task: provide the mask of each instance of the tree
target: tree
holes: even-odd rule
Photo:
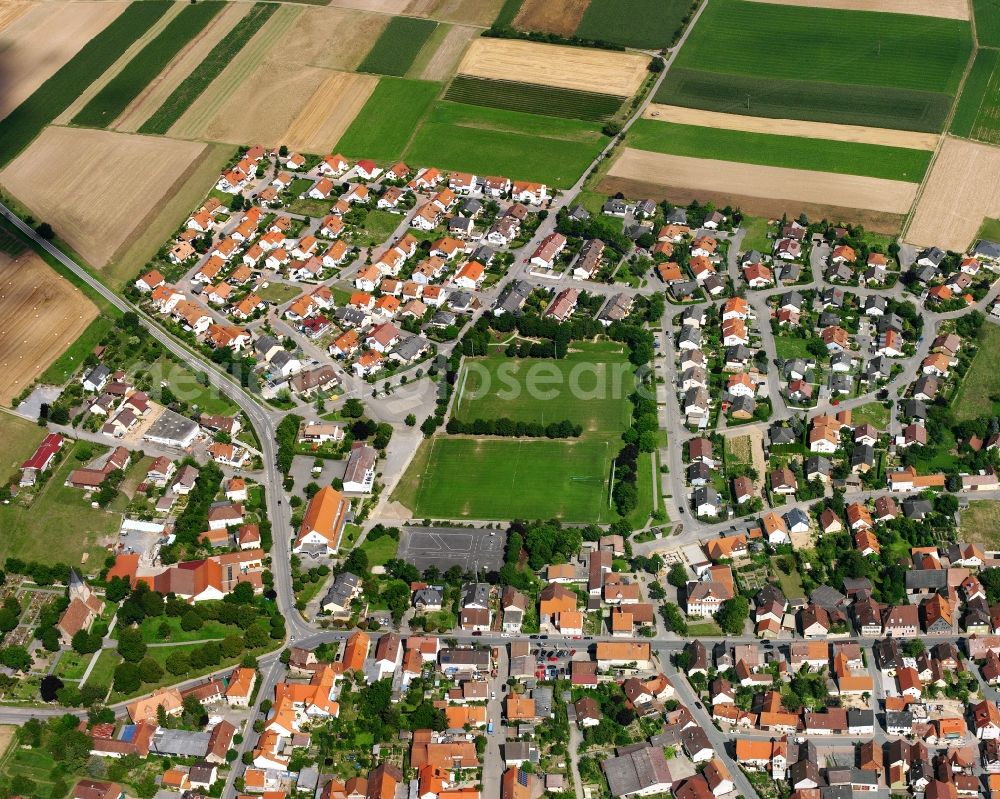
[[[144,683],[152,683],[157,682],[162,678],[164,673],[163,668],[153,657],[145,657],[139,664],[140,677]]]
[[[36,232],[41,239],[49,240],[53,239],[55,235],[54,231],[50,224],[46,222],[41,222],[35,228]]]
[[[405,424],[409,427],[414,427],[416,424],[416,416],[410,412],[405,418]]]
[[[120,577],[115,576],[109,583],[105,591],[105,598],[110,602],[115,603],[119,602],[129,595],[131,589],[128,581]]]
[[[165,662],[166,668],[172,675],[177,676],[185,673],[190,670],[190,658],[187,652],[178,651],[169,655]]]
[[[101,640],[100,636],[93,635],[85,630],[79,630],[72,638],[72,649],[79,654],[92,654],[101,648]]]
[[[39,687],[39,691],[41,699],[46,702],[50,702],[55,701],[59,692],[64,686],[63,681],[54,675],[48,675],[42,679]]]
[[[141,684],[141,678],[139,667],[133,663],[128,662],[124,662],[115,669],[114,676],[114,688],[118,693],[128,694],[137,690]]]
[[[348,398],[341,409],[341,415],[347,418],[360,418],[364,413],[364,406],[362,402],[355,398]]]
[[[26,672],[30,670],[33,660],[25,647],[21,646],[10,646],[0,650],[0,664],[12,669]]]
[[[738,595],[723,602],[716,616],[716,621],[724,632],[733,635],[741,634],[749,614],[749,603],[745,597]]]
[[[201,629],[204,623],[204,619],[193,609],[184,614],[181,620],[181,626],[184,631],[193,631]]]
[[[147,647],[143,639],[141,631],[137,629],[126,628],[119,631],[119,638],[117,650],[124,660],[130,663],[137,663],[142,660],[146,653]]]
[[[672,586],[678,589],[684,588],[688,581],[688,576],[686,568],[680,563],[674,563],[671,567],[668,573],[667,581]]]

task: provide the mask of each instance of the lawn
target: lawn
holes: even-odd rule
[[[506,417],[518,421],[560,422],[566,419],[583,427],[585,433],[620,434],[628,425],[631,413],[628,397],[634,389],[634,370],[620,344],[612,341],[593,344],[574,344],[574,351],[562,359],[511,359],[500,353],[482,358],[466,358],[457,386],[457,393],[452,413],[460,421]]]
[[[282,283],[271,281],[266,287],[257,289],[257,294],[264,300],[270,303],[277,304],[282,304],[289,301],[302,293],[300,288]]]
[[[640,118],[629,131],[629,144],[639,149],[681,156],[715,159],[778,167],[867,176],[887,179],[920,182],[932,157],[932,152],[877,145],[709,128]]]
[[[112,649],[106,649],[101,652],[95,665],[90,674],[86,684],[93,685],[110,687],[113,681],[115,668],[121,660],[116,651]]]
[[[992,550],[1000,548],[1000,503],[993,501],[981,500],[969,502],[969,507],[960,511],[960,526],[959,539],[971,543],[980,543]]]
[[[741,245],[743,251],[754,249],[760,252],[767,253],[772,250],[772,241],[768,236],[769,228],[767,219],[760,217],[744,216],[740,224],[741,228],[746,230]]]
[[[198,382],[194,373],[185,366],[165,357],[160,357],[150,368],[157,380],[165,380],[175,397],[193,406],[197,406],[198,410],[205,413],[229,415],[235,413],[238,409],[228,398],[211,386],[205,386]]]
[[[214,16],[222,10],[223,4],[215,1],[187,5],[94,96],[72,120],[73,124],[103,128],[113,122],[162,70],[171,59],[211,21]]]
[[[721,630],[714,620],[708,619],[697,619],[689,622],[688,627],[688,638],[703,637],[716,637],[722,634]]]
[[[657,50],[669,47],[681,29],[692,6],[691,0],[591,0],[575,33],[578,37],[607,41],[630,47]]]
[[[775,335],[775,341],[776,351],[778,358],[786,360],[796,358],[811,359],[814,357],[807,348],[808,340],[795,336]]]
[[[977,235],[977,240],[984,239],[1000,242],[1000,219],[984,218],[982,225]]]
[[[802,583],[801,577],[796,568],[789,574],[785,574],[781,569],[775,568],[774,570],[778,585],[788,599],[805,597],[805,592]]]
[[[985,414],[997,414],[1000,410],[1000,370],[996,369],[995,358],[1000,349],[1000,328],[989,323],[982,326],[977,344],[978,349],[966,374],[952,401],[952,408],[957,421],[966,421]]]
[[[374,541],[366,538],[361,547],[368,557],[369,564],[373,566],[382,566],[391,559],[396,557],[398,546],[398,541],[387,534]]]
[[[441,168],[484,174],[506,175],[514,179],[532,180],[563,188],[573,185],[600,152],[606,139],[594,123],[446,102],[437,102],[406,151],[406,160],[415,163],[433,164]]]
[[[70,565],[80,564],[83,553],[88,553],[99,564],[107,552],[100,543],[118,531],[121,516],[92,508],[82,491],[64,485],[69,473],[84,464],[72,457],[74,453],[89,447],[96,455],[99,450],[83,442],[79,442],[69,448],[66,456],[47,482],[41,488],[29,508],[16,503],[0,507],[0,529],[5,533],[0,538],[0,561],[10,557],[49,562],[56,558]]]
[[[658,102],[767,117],[786,117],[917,130],[940,130],[945,120],[971,50],[970,25],[964,21],[898,14],[762,4],[743,0],[714,0],[705,9],[656,98]],[[775,31],[781,31],[782,46],[774,46]]]
[[[45,82],[27,99],[0,122],[0,166],[6,165],[47,125],[59,115],[130,46],[148,30],[173,4],[168,0],[145,0],[131,3],[113,22],[81,48],[79,52]]]
[[[950,130],[956,136],[966,137],[993,144],[1000,143],[1000,50],[980,49],[964,86]]]
[[[258,2],[233,28],[223,41],[217,45],[172,93],[144,124],[138,129],[140,133],[165,134],[190,105],[196,100],[278,8],[279,4]]]
[[[229,635],[242,636],[242,630],[235,626],[228,625],[212,620],[206,620],[200,629],[188,631],[182,629],[180,617],[163,615],[158,617],[147,618],[138,626],[146,643],[164,643],[168,642],[179,643],[211,639],[222,639]],[[165,637],[160,634],[159,629],[164,622],[170,627],[170,635]]]
[[[637,493],[638,499],[636,508],[627,517],[630,526],[634,529],[642,528],[647,522],[654,509],[654,503],[653,453],[639,453],[637,464]]]
[[[39,799],[63,799],[63,793],[53,794],[53,789],[59,780],[65,789],[67,779],[64,775],[60,781],[60,776],[63,772],[61,766],[44,750],[23,749],[19,747],[12,751],[10,755],[3,763],[2,776],[8,781],[15,776],[26,778],[34,784],[30,795]]]
[[[881,431],[885,431],[889,423],[889,411],[879,402],[870,402],[852,410],[852,420],[854,424],[870,424]]]
[[[115,325],[115,321],[102,315],[94,319],[77,339],[69,346],[67,350],[48,367],[39,378],[40,383],[60,386],[66,383],[75,373],[85,359]]]
[[[56,668],[55,674],[61,678],[77,680],[81,679],[93,656],[93,654],[81,655],[72,650],[63,650]]]
[[[985,47],[1000,48],[1000,8],[995,0],[972,0],[972,5],[975,17],[977,37],[980,46]]]
[[[445,100],[483,106],[561,117],[595,121],[601,121],[613,116],[620,108],[624,98],[606,94],[566,89],[535,84],[460,75],[454,78],[445,95]]]
[[[398,158],[402,155],[412,135],[440,90],[440,83],[394,78],[382,78],[335,148],[345,156],[364,157],[386,161]]]
[[[396,76],[404,76],[426,41],[435,29],[438,23],[432,20],[412,17],[397,16],[392,18],[359,66],[357,71]]]
[[[565,522],[606,523],[618,517],[608,506],[607,488],[613,457],[617,454],[618,442],[590,439],[551,440],[543,439],[480,439],[437,436],[422,444],[393,497],[412,510],[414,516],[444,519],[539,519],[558,518]]]
[[[19,468],[19,464],[30,457],[45,436],[45,430],[37,425],[12,414],[6,413],[0,413],[0,437],[5,442],[2,457],[0,461],[0,479],[9,482],[8,478],[12,477]]]
[[[363,230],[351,237],[352,243],[361,246],[372,246],[382,244],[390,237],[403,220],[401,216],[387,211],[373,210],[368,212],[364,221]]]
[[[218,665],[211,665],[200,668],[193,668],[180,678],[171,674],[164,667],[164,676],[156,683],[145,683],[135,692],[125,695],[113,691],[109,699],[109,703],[117,703],[148,694],[159,688],[175,684],[180,679],[189,680],[239,664],[245,655],[244,653],[231,658],[222,657]],[[190,652],[202,645],[199,644],[180,644],[176,646],[154,647],[148,648],[147,654],[163,666],[170,655],[177,651]]]

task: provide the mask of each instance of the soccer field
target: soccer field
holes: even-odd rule
[[[566,522],[608,522],[618,518],[614,510],[608,507],[608,485],[612,460],[619,447],[618,442],[591,439],[549,440],[479,439],[438,436],[423,444],[395,498],[407,505],[416,517],[451,519],[539,519],[558,518]]]
[[[458,384],[453,415],[461,421],[507,417],[515,421],[547,423],[568,420],[583,427],[584,434],[601,433],[620,434],[629,424],[631,408],[628,398],[634,389],[634,369],[628,361],[622,346],[615,341],[573,346],[580,351],[570,352],[565,359],[510,359],[501,353],[483,358],[466,358]]]

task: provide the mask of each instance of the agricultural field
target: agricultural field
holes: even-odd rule
[[[481,439],[438,436],[423,443],[393,496],[417,517],[451,519],[558,518],[566,522],[609,522],[618,516],[608,506],[608,484],[617,443],[596,439],[549,440]]]
[[[477,27],[445,24],[439,26],[427,42],[408,72],[409,77],[433,81],[444,81],[451,78],[458,63],[472,39],[479,35],[481,31]]]
[[[186,6],[111,79],[73,118],[72,124],[95,127],[108,127],[181,50],[184,46],[198,35],[224,7],[221,3],[201,3]]]
[[[77,288],[57,274],[32,251],[27,250],[14,258],[0,252],[0,367],[6,376],[0,389],[0,404],[7,405],[51,365],[67,347],[81,335],[98,313],[97,307]]]
[[[991,551],[1000,548],[1000,502],[981,500],[969,502],[968,507],[960,511],[960,526],[959,533],[962,541],[980,544]]]
[[[619,110],[623,98],[605,94],[552,87],[520,82],[488,79],[463,75],[459,75],[453,80],[446,93],[444,99],[456,102],[561,117],[595,121],[602,121],[613,116]]]
[[[402,155],[415,130],[440,90],[440,84],[394,78],[382,78],[334,149],[348,157],[364,157],[386,161],[398,158]],[[393,114],[386,113],[386,109],[393,109]]]
[[[51,121],[55,119],[171,7],[169,0],[144,0],[131,4],[93,37],[29,96],[0,121],[0,166],[6,165],[32,141]],[[67,36],[67,41],[76,41],[80,34],[80,27],[75,25]]]
[[[575,33],[582,38],[599,39],[630,47],[654,50],[659,50],[670,46],[694,4],[688,0],[600,0],[591,0]]]
[[[585,433],[620,433],[629,423],[631,407],[628,397],[634,389],[634,371],[620,344],[613,342],[578,346],[563,359],[511,359],[501,353],[483,358],[466,358],[457,386],[452,416],[463,421],[506,417],[516,421],[558,422],[566,419],[583,427]],[[559,388],[551,398],[546,395],[554,386]],[[544,377],[559,381],[542,384]],[[537,379],[539,391],[532,390]]]
[[[368,54],[358,67],[359,71],[394,76],[401,76],[405,75],[425,43],[437,27],[437,23],[429,20],[406,17],[393,17],[374,44]]]
[[[404,155],[407,161],[416,164],[433,164],[445,169],[469,171],[479,174],[503,174],[519,179],[540,181],[556,187],[571,187],[600,151],[606,141],[597,125],[586,122],[438,101],[417,131]]]
[[[274,141],[283,143],[292,149],[320,153],[329,151],[342,136],[352,121],[365,105],[379,82],[374,76],[347,72],[330,72],[303,107],[299,114]],[[264,132],[254,140],[269,141],[268,135]]]
[[[971,50],[970,26],[965,21],[896,14],[792,6],[734,0],[721,0],[708,5],[655,98],[657,102],[732,113],[928,131],[941,130]],[[785,41],[783,47],[771,47],[775,30],[781,30]]]
[[[982,327],[977,344],[978,348],[970,366],[952,400],[952,408],[957,421],[965,421],[1000,409],[1000,373],[995,366],[996,354],[1000,349],[1000,328],[994,325],[987,324]]]
[[[0,119],[29,97],[48,78],[75,55],[81,46],[107,26],[126,8],[127,3],[114,0],[110,2],[60,2],[5,5],[0,14],[4,14],[7,23],[0,32]],[[12,19],[4,13],[8,11],[21,11]]]
[[[966,80],[950,130],[953,135],[994,144],[1000,144],[1000,51],[993,49],[979,49],[973,67]]]
[[[976,236],[976,239],[985,239],[993,241],[1000,241],[1000,219],[988,218],[984,218],[983,222]]]
[[[780,167],[874,177],[919,183],[931,161],[932,152],[879,145],[830,141],[821,139],[729,130],[640,119],[628,131],[628,145],[639,149],[669,154]]]
[[[985,217],[1000,218],[1000,148],[956,139],[946,138],[929,174],[905,235],[905,240],[918,246],[936,246],[961,252],[971,244]]]
[[[512,76],[517,76],[523,81],[542,85],[587,92],[602,93],[624,98],[633,95],[638,89],[646,75],[649,58],[644,55],[497,38],[480,38],[473,41],[459,65],[458,74],[496,80],[507,80]]]
[[[184,76],[179,83],[159,105],[153,106],[155,110],[138,128],[140,133],[165,134],[190,105],[202,94],[250,39],[279,7],[274,3],[256,3],[248,11],[235,5],[230,7],[240,14],[239,19],[226,36],[224,43],[214,46],[215,40],[214,36],[206,36],[203,40],[210,49],[203,53],[200,48],[188,54],[193,62],[189,71],[184,71],[187,66],[184,59],[172,66]],[[226,19],[230,14],[228,7],[216,22]],[[164,84],[168,81],[168,77],[164,75]],[[141,116],[137,108],[136,117]]]
[[[968,0],[754,0],[760,2],[807,7],[861,11],[871,11],[941,17],[949,19],[969,20]]]
[[[1000,15],[994,0],[971,0],[975,17],[977,38],[980,46],[996,48],[1000,48]]]
[[[513,27],[523,31],[535,31],[569,37],[575,34],[590,4],[590,0],[524,0],[516,14],[510,22]]]
[[[49,127],[22,155],[0,172],[0,184],[27,206],[37,218],[49,220],[60,237],[93,267],[101,269],[157,215],[164,200],[172,196],[183,182],[186,174],[204,153],[206,145],[103,131]]]

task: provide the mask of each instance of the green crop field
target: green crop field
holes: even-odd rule
[[[1000,374],[995,365],[996,354],[1000,349],[1000,328],[990,323],[982,326],[977,343],[978,348],[969,368],[952,400],[952,409],[958,421],[966,421],[983,415],[1000,413],[1000,402],[994,401],[993,397],[1000,394]]]
[[[967,22],[919,16],[761,4],[742,0],[714,0],[706,8],[655,98],[658,102],[767,117],[786,117],[917,130],[939,130],[945,121],[971,50],[970,28]],[[780,30],[783,46],[774,46],[774,37]]]
[[[520,9],[523,4],[523,0],[505,0],[493,24],[497,27],[502,28],[511,26]]]
[[[629,145],[639,149],[690,157],[708,158],[780,167],[859,175],[912,182],[921,181],[930,161],[932,152],[894,147],[808,138],[727,130],[641,119],[629,129]]]
[[[382,78],[337,145],[335,150],[349,157],[364,157],[387,161],[401,157],[412,135],[440,90],[440,85],[432,82],[394,78]],[[387,113],[387,109],[392,109],[392,113]]]
[[[1000,3],[996,0],[973,0],[972,4],[975,17],[977,38],[980,45],[986,47],[1000,48]]]
[[[441,168],[473,172],[479,174],[503,174],[515,179],[532,180],[563,188],[573,185],[600,151],[606,139],[594,123],[446,102],[437,102],[407,148],[405,158],[414,163],[433,164]]]
[[[170,60],[222,10],[225,4],[218,2],[204,2],[186,6],[89,101],[72,120],[73,124],[94,127],[105,127],[115,120],[162,70]]]
[[[558,422],[566,419],[583,427],[586,433],[607,433],[618,435],[628,426],[631,410],[628,397],[634,389],[634,370],[621,346],[615,342],[579,345],[563,359],[511,359],[500,353],[482,358],[466,358],[458,382],[453,414],[459,420],[467,421],[505,417],[518,421]]]
[[[156,134],[165,134],[187,109],[207,88],[278,8],[279,4],[258,2],[233,28],[230,32],[173,91],[164,102],[139,129],[139,133]]]
[[[615,115],[625,98],[605,94],[573,90],[512,81],[496,80],[463,75],[459,75],[451,82],[444,99],[456,102],[553,116],[595,121],[601,121]]]
[[[131,45],[171,7],[171,0],[144,0],[131,3],[114,21],[82,47],[80,51],[7,116],[0,123],[0,166],[6,165],[37,136],[39,132],[62,112]]]
[[[1000,51],[991,49],[979,49],[973,67],[966,81],[951,127],[951,133],[957,136],[970,138],[989,143],[1000,144]]]
[[[358,68],[358,71],[395,76],[405,75],[422,47],[437,25],[433,20],[405,17],[393,17]]]
[[[618,517],[608,506],[608,485],[613,457],[617,454],[620,442],[595,439],[548,440],[482,439],[437,436],[422,444],[394,496],[419,517],[459,519],[559,518],[567,522],[609,522]]]
[[[692,7],[692,0],[591,0],[575,33],[580,37],[611,42],[631,47],[659,50],[670,46]]]

